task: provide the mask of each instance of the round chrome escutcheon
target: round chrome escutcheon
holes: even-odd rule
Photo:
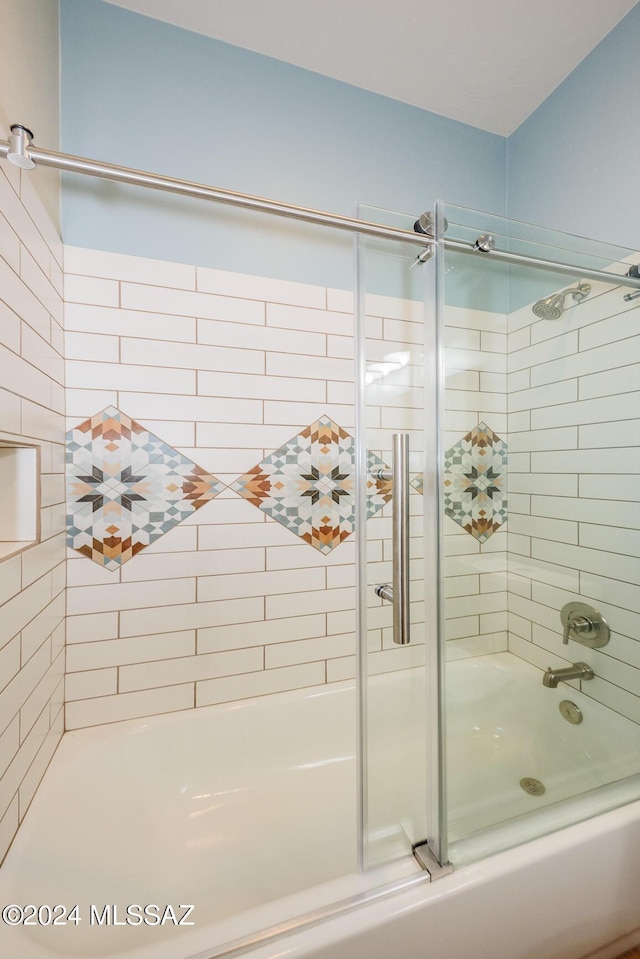
[[[573,724],[580,724],[583,720],[583,715],[581,709],[574,703],[568,700],[564,700],[560,702],[559,707],[560,712],[564,719]]]

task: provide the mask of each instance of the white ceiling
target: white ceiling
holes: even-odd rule
[[[505,136],[517,128],[638,1],[634,0],[177,0],[106,0],[121,7],[216,38]]]

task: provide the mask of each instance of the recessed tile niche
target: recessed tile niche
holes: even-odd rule
[[[40,449],[36,446],[15,444],[0,440],[0,561],[28,548],[39,541],[40,535],[39,514],[40,474]]]

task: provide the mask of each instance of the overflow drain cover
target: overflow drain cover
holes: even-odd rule
[[[531,795],[542,795],[546,791],[543,783],[535,778],[527,777],[520,780],[520,787],[526,792]]]
[[[568,700],[564,700],[560,702],[559,707],[560,712],[564,719],[573,724],[580,724],[583,720],[583,715],[581,709],[574,703]]]

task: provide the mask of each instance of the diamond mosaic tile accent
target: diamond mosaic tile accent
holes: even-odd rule
[[[114,407],[109,407],[67,432],[67,491],[68,511],[67,544],[106,568],[115,570],[220,493],[226,487],[221,482]]]
[[[444,491],[445,513],[481,543],[486,541],[507,520],[506,480],[507,444],[484,423],[480,423],[445,453],[445,470]]]
[[[327,555],[354,531],[355,511],[355,439],[327,416],[323,416],[231,484],[231,488],[310,545]],[[374,472],[386,466],[375,454],[368,452],[367,517],[375,515],[391,498],[391,482],[374,478]]]

